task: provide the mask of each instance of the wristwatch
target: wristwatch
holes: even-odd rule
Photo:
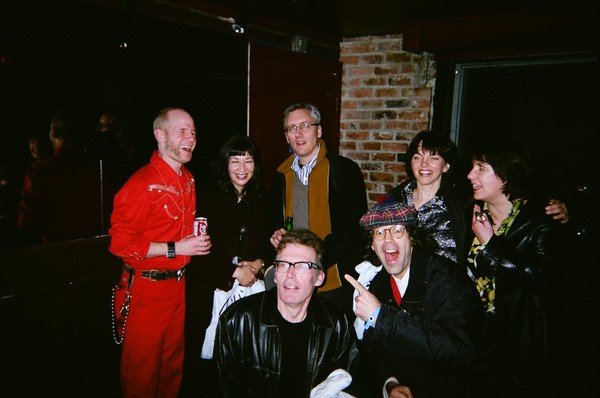
[[[167,252],[166,257],[169,258],[174,258],[176,257],[175,244],[174,242],[167,242]]]

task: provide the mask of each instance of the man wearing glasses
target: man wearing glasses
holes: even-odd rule
[[[344,380],[338,391],[347,387],[351,380],[348,374],[352,374],[358,360],[355,333],[347,316],[330,303],[312,293],[322,283],[325,277],[322,266],[322,241],[310,231],[302,229],[287,232],[279,242],[274,263],[276,288],[244,298],[232,304],[220,317],[216,332],[215,355],[222,383],[223,397],[308,397],[312,389],[327,379],[333,371],[341,372]]]
[[[435,242],[416,227],[417,209],[399,202],[389,202],[375,205],[361,218],[360,223],[369,234],[370,251],[367,260],[356,266],[359,276],[358,281],[348,275],[344,276],[356,290],[354,304],[357,317],[355,327],[360,341],[361,365],[370,384],[366,386],[367,396],[380,396],[398,398],[426,397],[464,397],[467,384],[465,373],[472,363],[475,352],[475,339],[478,333],[480,306],[477,293],[463,271],[452,261],[435,254]]]
[[[316,106],[308,103],[295,103],[284,110],[283,127],[286,141],[291,147],[294,153],[278,167],[272,184],[273,208],[272,220],[274,232],[271,238],[272,245],[276,248],[285,232],[284,226],[286,218],[293,217],[293,228],[307,228],[325,241],[325,256],[323,263],[326,274],[324,285],[319,289],[322,296],[338,303],[348,304],[352,293],[350,287],[345,283],[342,294],[340,274],[353,273],[353,267],[361,260],[356,243],[360,240],[362,232],[358,222],[362,214],[367,210],[366,193],[363,175],[358,165],[349,159],[327,150],[322,139],[321,115]],[[347,312],[351,315],[351,309],[348,305]]]

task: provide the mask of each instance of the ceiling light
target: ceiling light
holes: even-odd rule
[[[245,31],[245,27],[240,24],[235,22],[231,24],[231,27],[234,32],[238,34],[243,34]]]

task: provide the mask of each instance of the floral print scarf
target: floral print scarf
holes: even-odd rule
[[[467,257],[468,265],[468,273],[470,277],[476,284],[477,289],[479,293],[486,312],[491,314],[495,313],[495,267],[478,267],[477,260],[477,256],[486,247],[475,236]],[[506,236],[515,219],[519,213],[521,206],[525,204],[527,200],[517,199],[512,202],[513,206],[507,218],[503,220],[495,235],[498,236]],[[483,211],[487,212],[487,203],[484,203],[484,207]]]

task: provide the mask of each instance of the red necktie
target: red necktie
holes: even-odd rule
[[[400,305],[402,300],[402,296],[399,290],[396,282],[394,277],[391,275],[390,274],[390,279],[393,295],[396,302],[399,307]]]

